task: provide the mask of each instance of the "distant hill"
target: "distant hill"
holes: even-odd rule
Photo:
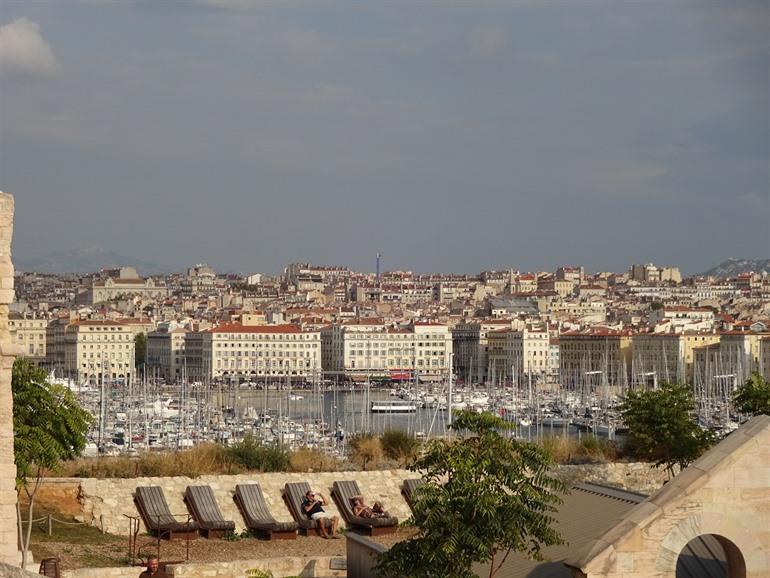
[[[28,272],[54,273],[59,274],[71,272],[82,273],[88,273],[115,267],[135,267],[139,274],[144,276],[168,273],[171,269],[161,264],[145,261],[117,254],[98,247],[91,248],[79,249],[54,253],[45,256],[33,258],[13,258],[14,264],[17,271]]]
[[[704,272],[699,274],[699,276],[733,277],[741,273],[754,271],[760,273],[764,271],[770,272],[770,259],[757,260],[751,259],[729,259]]]

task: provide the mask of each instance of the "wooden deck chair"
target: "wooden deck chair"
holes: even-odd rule
[[[264,537],[269,540],[274,539],[296,539],[298,526],[297,522],[280,522],[275,519],[270,512],[259,484],[253,483],[249,484],[237,484],[233,498],[241,514],[248,529],[260,537]]]
[[[50,558],[46,558],[42,559],[40,565],[38,574],[51,578],[60,578],[61,574],[59,568],[59,559],[55,557]]]
[[[334,481],[332,489],[332,497],[335,501],[340,512],[346,524],[350,528],[358,530],[371,535],[378,535],[392,533],[396,531],[398,524],[398,519],[395,517],[389,517],[367,518],[357,516],[353,513],[352,500],[355,496],[360,496],[362,493],[356,481]]]
[[[415,491],[419,488],[424,485],[424,480],[420,478],[415,478],[413,479],[408,479],[404,480],[402,488],[401,493],[408,505],[413,511],[414,495]]]
[[[320,535],[317,521],[310,519],[302,509],[302,504],[308,491],[311,489],[309,483],[305,482],[291,482],[284,485],[283,498],[292,516],[298,525],[299,534],[307,535],[309,530],[314,529]],[[331,521],[326,525],[331,528]]]
[[[161,486],[138,486],[134,496],[134,502],[141,517],[149,532],[160,538],[166,538],[170,540],[181,538],[191,539],[196,537],[199,526],[194,520],[190,520],[188,515],[186,522],[180,522],[170,511]]]
[[[235,523],[224,519],[215,498],[211,486],[205,486],[188,486],[185,491],[184,500],[190,513],[195,521],[199,524],[201,532],[206,538],[220,538],[235,531]]]

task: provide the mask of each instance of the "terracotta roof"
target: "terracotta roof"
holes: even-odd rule
[[[240,324],[233,323],[231,324],[225,324],[206,330],[210,333],[260,333],[283,334],[291,334],[302,333],[302,329],[298,326],[293,324],[275,325],[244,326]]]

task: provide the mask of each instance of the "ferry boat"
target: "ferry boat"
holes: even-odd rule
[[[370,413],[408,413],[417,411],[417,404],[411,400],[383,400],[381,401],[372,401],[370,405]]]

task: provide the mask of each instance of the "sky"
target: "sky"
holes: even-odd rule
[[[3,1],[0,5],[0,189],[16,196],[14,255],[27,258],[92,246],[179,269],[203,261],[222,271],[278,273],[288,262],[303,261],[374,271],[376,252],[382,253],[382,270],[476,272],[487,269],[551,270],[560,265],[584,265],[588,271],[626,270],[631,263],[652,262],[698,273],[728,258],[770,258],[770,1],[659,0],[476,0],[349,2],[309,0],[122,0]]]

